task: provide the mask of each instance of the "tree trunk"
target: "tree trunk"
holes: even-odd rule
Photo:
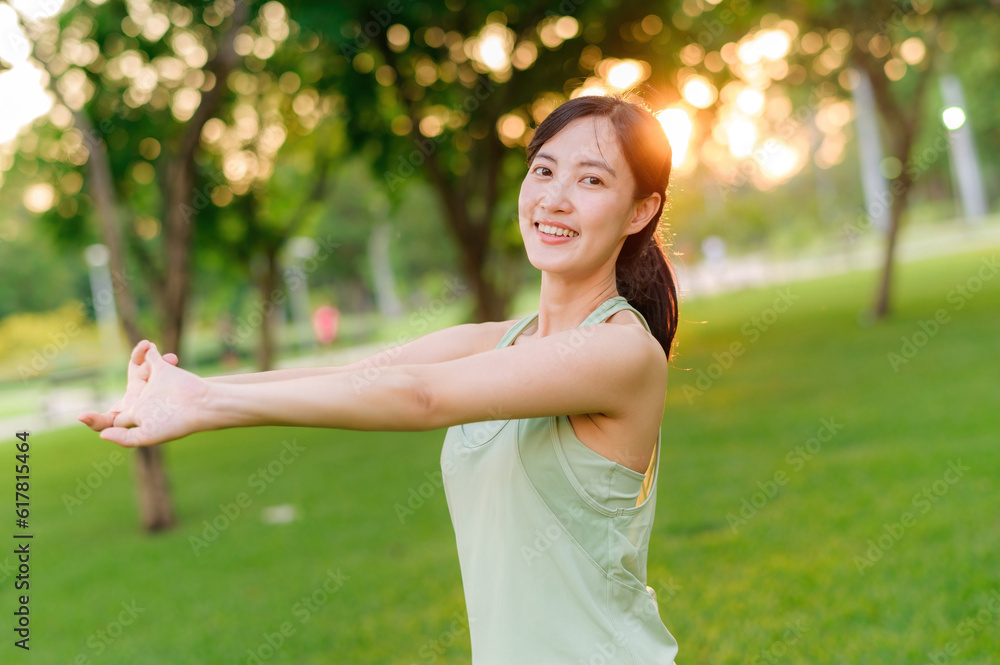
[[[898,177],[891,181],[889,188],[892,196],[891,200],[889,224],[887,231],[885,250],[881,274],[878,284],[872,314],[875,319],[882,319],[890,313],[891,291],[897,240],[903,214],[907,206],[908,193],[913,183],[913,178],[909,169],[904,168]],[[912,145],[913,133],[905,130],[899,130],[896,156],[903,165],[907,163]]]
[[[114,296],[122,325],[131,348],[144,338],[138,326],[138,310],[132,289],[128,287],[125,270],[124,251],[119,209],[110,166],[103,141],[96,133],[86,114],[79,112],[75,114],[77,126],[91,139],[88,144],[91,153],[87,165],[88,185],[102,229],[102,237],[109,250],[110,261],[113,273],[117,276]],[[166,476],[163,471],[160,449],[155,446],[138,449],[136,453],[136,490],[141,524],[148,531],[158,531],[171,527],[175,522]],[[176,345],[167,341],[165,349],[176,350]]]
[[[141,522],[144,529],[150,532],[160,531],[172,527],[176,522],[172,505],[167,477],[163,470],[161,445],[138,448],[136,452],[136,488]]]
[[[871,315],[876,319],[884,318],[890,311],[893,273],[897,240],[903,214],[907,206],[908,193],[916,176],[909,163],[913,142],[919,130],[925,92],[932,72],[935,49],[930,49],[909,104],[905,107],[890,92],[888,79],[884,76],[882,65],[878,59],[862,51],[855,44],[853,56],[855,63],[867,74],[875,104],[883,120],[892,144],[891,154],[902,164],[901,172],[889,185],[891,200],[889,223],[881,275],[877,287]],[[936,36],[937,30],[932,30],[932,36]]]
[[[159,290],[161,331],[160,353],[173,352],[184,358],[180,346],[190,285],[190,250],[193,228],[188,201],[193,190],[193,169],[185,168],[183,156],[178,161],[167,165],[163,208],[163,247],[167,277]],[[138,449],[136,461],[140,520],[146,530],[152,532],[168,529],[176,523],[160,446]],[[140,340],[132,340],[133,345]]]
[[[233,50],[233,41],[238,30],[246,23],[248,12],[245,2],[236,2],[231,25],[218,45],[218,52],[207,68],[216,75],[217,85],[204,94],[197,110],[185,130],[172,159],[166,163],[161,181],[164,266],[164,279],[160,285],[159,294],[162,331],[162,352],[174,352],[182,357],[180,345],[190,290],[191,276],[190,257],[197,211],[208,205],[206,193],[195,191],[195,167],[194,156],[203,126],[214,115],[221,103],[225,79],[239,60]],[[139,449],[137,457],[137,479],[141,522],[148,531],[159,531],[173,526],[176,522],[169,491],[169,485],[158,446]]]
[[[462,265],[475,297],[475,307],[473,313],[475,322],[497,321],[504,320],[507,301],[498,290],[495,284],[486,276],[484,262],[479,258],[474,258],[465,251],[469,248],[462,247],[463,255]]]
[[[475,322],[504,320],[507,300],[488,275],[486,261],[492,217],[495,204],[495,196],[487,192],[485,208],[478,223],[474,222],[468,207],[468,201],[443,175],[432,154],[427,161],[430,178],[443,205],[447,226],[455,239],[460,253],[460,264],[464,275],[469,282],[475,301],[473,316]],[[497,169],[487,166],[491,172]]]
[[[890,313],[891,289],[894,264],[894,258],[897,239],[902,213],[902,209],[893,204],[887,234],[884,255],[880,278],[878,282],[875,301],[872,312],[875,319],[882,319]]]

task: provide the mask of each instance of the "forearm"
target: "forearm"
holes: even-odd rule
[[[359,370],[335,372],[286,380],[251,383],[211,383],[201,408],[201,430],[207,430],[270,425],[316,427],[371,431],[414,431],[435,429],[420,382],[411,366],[383,368],[376,378],[367,377]]]
[[[313,368],[298,368],[211,377],[207,379],[210,383],[253,384],[264,382],[293,380],[313,376],[323,376],[333,373],[349,371],[362,371],[366,377],[380,373],[385,367],[442,362],[492,349],[500,335],[497,327],[493,335],[484,335],[489,340],[484,343],[483,324],[462,324],[433,332],[408,342],[389,347],[347,365]]]
[[[207,378],[210,383],[245,384],[253,384],[267,382],[296,380],[316,376],[324,376],[335,373],[357,371],[364,371],[367,376],[380,372],[386,367],[394,364],[401,365],[419,361],[405,357],[402,347],[390,347],[361,359],[345,365],[320,367],[305,367],[284,369],[216,376]]]
[[[296,380],[316,376],[324,376],[331,373],[345,371],[348,367],[332,366],[330,367],[308,367],[284,369],[208,377],[204,379],[210,383],[223,384],[252,384],[268,382]]]

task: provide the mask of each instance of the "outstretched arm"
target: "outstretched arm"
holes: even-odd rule
[[[629,413],[640,394],[662,400],[665,387],[666,360],[659,346],[648,334],[630,326],[596,325],[552,335],[526,344],[497,349],[442,362],[384,367],[374,375],[355,370],[291,380],[251,384],[211,384],[164,361],[153,346],[144,356],[150,373],[141,398],[122,411],[112,427],[102,430],[101,437],[126,446],[151,445],[201,431],[260,425],[284,425],[362,430],[403,431],[430,430],[466,422],[506,418],[524,418],[559,414],[602,413],[615,417]]]
[[[461,324],[428,333],[410,341],[384,349],[355,362],[340,366],[294,368],[210,377],[205,380],[211,383],[258,383],[268,381],[284,381],[349,371],[364,371],[370,373],[392,365],[422,364],[440,362],[470,355],[491,349],[503,333],[517,321],[506,321],[475,324]]]
[[[204,378],[209,383],[245,384],[293,380],[344,372],[358,372],[365,376],[377,375],[387,366],[442,362],[492,349],[500,337],[515,321],[462,324],[425,334],[418,338],[380,351],[348,365],[340,366],[294,368],[211,377]],[[136,392],[133,388],[126,392],[126,397],[116,403],[106,413],[84,412],[77,418],[97,432],[111,427],[124,405]],[[138,371],[139,365],[150,342],[142,340],[135,348],[129,362],[128,373],[130,385]],[[177,355],[171,353],[163,354],[164,360],[173,365],[178,365]]]

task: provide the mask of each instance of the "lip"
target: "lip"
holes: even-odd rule
[[[556,245],[564,244],[580,236],[553,236],[543,233],[538,227],[538,223],[543,223],[572,231],[576,230],[562,224],[545,220],[533,223],[536,234],[543,244]]]

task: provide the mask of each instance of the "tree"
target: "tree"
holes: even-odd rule
[[[49,179],[65,188],[47,219],[67,242],[78,242],[88,234],[83,220],[94,217],[102,240],[109,249],[112,273],[129,283],[114,291],[117,309],[128,340],[133,345],[143,338],[160,338],[162,349],[178,351],[187,314],[193,272],[192,253],[198,225],[212,224],[218,211],[212,200],[227,183],[212,183],[213,174],[201,167],[203,132],[232,94],[229,76],[245,70],[260,71],[290,30],[284,9],[277,1],[254,6],[239,0],[233,3],[219,2],[204,6],[198,3],[75,5],[55,19],[23,20],[34,60],[49,74],[56,104],[38,131],[37,151],[24,150],[17,158],[44,163]],[[142,524],[149,530],[164,529],[175,522],[158,447],[137,451],[137,476]],[[156,313],[158,335],[143,334],[142,286]],[[84,190],[65,186],[67,172],[83,168]],[[125,279],[131,273],[143,276],[141,284]]]
[[[247,21],[249,10],[245,3],[237,2],[225,28],[218,31],[189,29],[194,12],[180,4],[169,7],[171,15],[155,13],[147,6],[130,5],[125,12],[120,6],[68,12],[61,17],[62,27],[50,21],[25,21],[24,28],[32,44],[34,57],[51,77],[62,116],[70,116],[70,123],[63,123],[79,157],[74,162],[84,164],[87,203],[99,222],[102,240],[109,250],[112,274],[126,275],[126,241],[121,217],[134,211],[123,210],[122,195],[132,188],[122,172],[127,168],[141,184],[152,171],[157,177],[162,237],[159,263],[133,236],[129,248],[139,256],[139,264],[157,304],[163,349],[178,350],[184,323],[191,278],[190,252],[194,233],[194,196],[198,181],[195,152],[203,127],[219,107],[226,90],[221,84],[239,62],[233,43]],[[169,528],[175,522],[159,448],[137,451],[137,480],[141,521],[148,531]],[[133,345],[144,338],[138,317],[139,305],[132,288],[115,289],[117,309],[129,343]],[[118,154],[112,156],[104,136],[116,131],[125,133]],[[201,80],[195,85],[181,85],[191,73]],[[138,155],[156,160],[157,170],[146,160],[132,161]],[[159,58],[165,67],[159,68],[148,61]],[[152,134],[166,125],[171,131]],[[160,40],[169,30],[172,39]],[[68,56],[75,48],[78,58]]]
[[[898,236],[912,187],[925,169],[914,158],[914,148],[924,126],[929,85],[936,72],[935,65],[941,53],[940,40],[949,21],[964,15],[991,14],[996,11],[983,2],[959,0],[932,3],[928,0],[913,0],[907,3],[889,1],[865,2],[856,0],[832,4],[800,1],[790,3],[788,14],[807,28],[843,32],[849,36],[849,55],[846,63],[864,74],[870,82],[888,154],[901,166],[888,183],[888,220],[883,257],[871,312],[875,318],[884,318],[891,310],[892,280]],[[857,78],[838,67],[825,68],[829,74],[849,89],[857,84]]]

